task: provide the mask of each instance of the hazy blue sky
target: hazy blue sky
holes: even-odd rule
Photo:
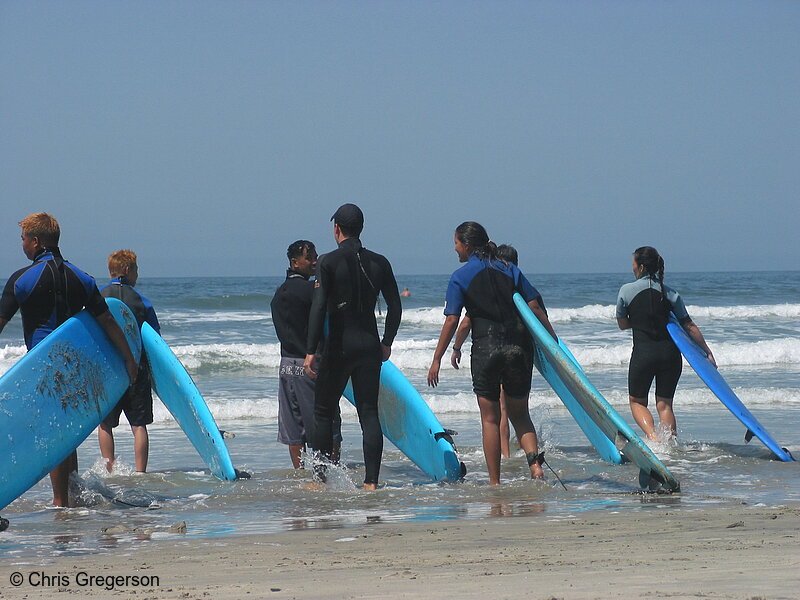
[[[665,256],[669,270],[797,269],[800,250],[800,1],[387,2],[49,2],[0,0],[0,193],[2,200],[0,279],[27,263],[19,248],[19,219],[42,209],[60,218],[64,256],[93,274],[105,277],[105,256],[127,246],[139,252],[142,276],[282,274],[287,244],[298,238],[312,239],[322,251],[333,247],[329,218],[339,203],[356,202],[366,213],[365,245],[388,256],[399,273],[448,273],[458,266],[451,242],[454,227],[464,219],[483,222],[494,241],[516,244],[527,272],[627,272],[633,248],[654,244]]]

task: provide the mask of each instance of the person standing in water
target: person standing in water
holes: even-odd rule
[[[59,249],[60,227],[56,219],[48,213],[40,212],[28,216],[20,222],[23,252],[32,264],[17,271],[8,279],[0,300],[0,332],[17,311],[21,312],[25,344],[29,351],[68,319],[86,308],[105,332],[123,358],[130,382],[134,383],[139,368],[122,330],[110,312],[92,277],[64,259]],[[49,473],[53,490],[53,506],[68,507],[69,476],[79,468],[76,449]]]
[[[452,367],[457,370],[460,368],[460,363],[462,356],[462,351],[461,349],[471,330],[471,319],[467,313],[459,324],[453,345],[450,360]],[[501,454],[503,458],[510,458],[510,432],[509,423],[506,406],[506,396],[505,391],[501,386],[500,405],[500,420]],[[516,250],[512,245],[502,244],[497,247],[496,256],[502,261],[518,266],[518,254]]]
[[[525,453],[532,478],[543,478],[542,463],[545,457],[538,450],[538,438],[529,414],[528,405],[533,364],[533,342],[513,304],[513,294],[518,291],[534,313],[552,336],[556,336],[541,302],[541,296],[515,265],[497,259],[497,248],[481,225],[475,222],[464,222],[455,229],[454,244],[459,261],[466,264],[452,274],[447,290],[444,323],[428,374],[428,386],[438,386],[441,360],[457,328],[462,309],[466,309],[471,320],[472,332],[471,366],[474,392],[480,409],[483,447],[491,486],[500,484],[501,443],[500,428],[500,401],[501,386],[505,389],[508,416]]]
[[[633,253],[632,266],[636,280],[623,285],[619,291],[616,308],[616,317],[620,330],[633,329],[633,348],[629,365],[628,383],[629,401],[633,418],[650,440],[658,440],[653,416],[648,407],[648,396],[654,378],[656,383],[656,408],[662,429],[667,429],[672,437],[677,434],[676,419],[673,410],[673,400],[682,369],[682,356],[666,329],[671,310],[686,332],[706,353],[710,361],[716,368],[716,361],[702,334],[687,312],[684,302],[678,292],[664,284],[664,261],[655,248],[643,245]]]
[[[364,248],[359,240],[365,220],[361,209],[353,204],[345,204],[339,207],[331,219],[334,223],[333,234],[339,248],[318,259],[314,296],[309,318],[309,328],[304,367],[309,376],[316,379],[314,430],[312,436],[312,448],[330,461],[333,444],[333,423],[340,399],[348,380],[352,379],[354,399],[362,430],[365,467],[364,490],[377,489],[383,445],[383,436],[378,416],[378,399],[381,364],[390,357],[391,347],[400,325],[402,309],[397,283],[389,261],[383,256]],[[379,338],[375,312],[379,295],[383,296],[387,306],[383,338]],[[325,464],[315,467],[315,478],[324,483],[326,479]],[[318,372],[314,368],[315,353],[321,341],[323,345]]]
[[[288,446],[290,459],[295,470],[303,468],[302,450],[310,445],[314,419],[315,381],[307,375],[304,369],[309,316],[313,298],[314,284],[310,279],[314,274],[318,259],[315,245],[307,240],[297,240],[288,247],[287,252],[289,263],[285,280],[276,290],[271,303],[271,311],[273,322],[280,345],[281,359],[279,371],[278,412],[278,441]],[[334,437],[333,460],[337,461],[341,439],[341,419],[338,409],[334,416]]]
[[[112,411],[101,423],[98,429],[98,438],[101,454],[106,461],[106,469],[111,472],[116,459],[113,429],[119,425],[120,415],[124,411],[134,437],[134,457],[137,472],[146,472],[149,456],[149,436],[147,426],[153,423],[153,409],[152,384],[148,359],[143,348],[136,382],[126,392]],[[108,268],[112,281],[100,291],[104,298],[116,298],[125,303],[132,311],[140,328],[145,321],[160,335],[160,326],[152,303],[135,289],[139,274],[136,253],[131,250],[119,250],[108,256]]]

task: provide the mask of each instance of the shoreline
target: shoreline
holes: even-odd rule
[[[541,600],[603,598],[717,598],[750,600],[800,597],[800,506],[773,508],[735,504],[692,510],[663,509],[640,512],[593,512],[551,517],[543,513],[533,516],[493,517],[471,520],[385,522],[335,529],[321,529],[203,539],[173,537],[148,541],[146,545],[116,555],[104,554],[58,557],[41,566],[4,566],[0,571],[0,598],[49,598],[58,590],[92,598],[119,597],[171,599],[208,597],[225,599],[258,598],[427,598],[446,595],[458,598],[536,598]],[[127,583],[107,589],[102,577],[127,577]],[[23,584],[15,588],[9,582],[14,572],[22,573]],[[46,587],[40,580],[42,575],[57,577]],[[90,586],[81,572],[96,579]],[[131,585],[134,579],[151,585]]]

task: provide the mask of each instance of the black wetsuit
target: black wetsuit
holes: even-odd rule
[[[363,448],[366,471],[365,483],[378,483],[383,441],[377,407],[382,354],[381,345],[391,346],[399,327],[402,309],[397,285],[390,263],[385,257],[363,248],[358,238],[348,238],[341,242],[338,249],[319,258],[315,292],[309,320],[309,332],[306,348],[307,354],[313,354],[322,341],[322,350],[315,395],[315,423],[311,447],[329,458],[331,454],[333,417],[348,379],[352,379],[355,401],[363,436]],[[387,309],[383,339],[379,338],[375,313],[375,307],[379,293],[385,298]],[[324,472],[317,473],[324,479]]]

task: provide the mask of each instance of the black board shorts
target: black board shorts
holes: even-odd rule
[[[140,368],[135,382],[125,393],[118,403],[108,416],[103,420],[103,424],[114,428],[119,425],[120,415],[124,412],[130,426],[145,426],[153,423],[153,402],[149,369],[143,369],[141,364],[146,363],[146,359],[140,363]]]
[[[651,344],[634,346],[629,366],[628,383],[629,395],[635,398],[642,398],[647,399],[653,380],[656,381],[656,396],[669,399],[674,397],[677,386],[682,370],[682,360],[680,352],[671,340]]]
[[[507,397],[518,398],[525,398],[530,394],[533,362],[531,349],[523,345],[505,343],[500,339],[490,336],[473,338],[470,359],[474,393],[478,396],[494,401],[499,401],[501,385]]]

